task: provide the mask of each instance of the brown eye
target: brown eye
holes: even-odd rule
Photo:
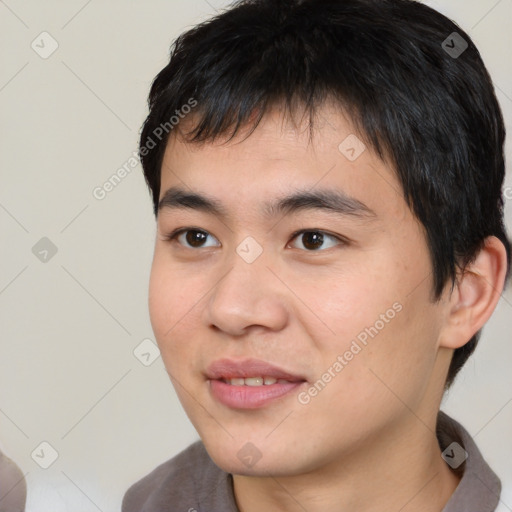
[[[307,249],[315,250],[321,247],[323,243],[324,238],[322,233],[314,232],[307,232],[302,234],[301,240],[304,245]]]
[[[200,247],[204,243],[207,238],[207,234],[200,231],[190,230],[184,233],[185,237],[187,243],[194,247]]]
[[[313,230],[305,231],[305,230],[296,234],[294,238],[300,240],[304,248],[309,252],[316,251],[320,249],[327,249],[343,243],[340,239],[332,235],[330,235],[322,231],[317,231]],[[326,246],[324,244],[327,240],[332,240],[335,242],[330,245]]]
[[[217,240],[212,236],[208,232],[196,229],[182,229],[174,234],[168,239],[172,240],[176,239],[180,244],[186,248],[202,248],[216,246],[219,244],[204,244],[208,241],[208,237],[210,237],[214,240]]]

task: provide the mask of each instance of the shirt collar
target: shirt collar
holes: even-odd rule
[[[436,432],[444,460],[462,477],[456,489],[441,512],[490,512],[495,511],[500,500],[501,488],[501,481],[485,461],[471,436],[462,425],[442,411],[439,411]]]

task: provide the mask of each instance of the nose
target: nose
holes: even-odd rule
[[[289,312],[286,297],[286,288],[269,267],[266,259],[261,256],[254,262],[248,263],[236,253],[227,264],[227,269],[210,294],[203,310],[203,320],[206,324],[232,336],[242,336],[251,328],[257,326],[274,332],[284,328],[288,324]]]

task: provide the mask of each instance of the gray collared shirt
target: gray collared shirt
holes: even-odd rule
[[[198,441],[168,461],[159,466],[146,476],[129,488],[123,499],[122,512],[239,512],[234,497],[232,476],[216,466],[207,453],[202,442]],[[501,482],[485,461],[469,433],[458,423],[440,410],[437,423],[437,436],[442,451],[447,450],[444,457],[447,461],[458,457],[456,470],[462,475],[460,482],[447,504],[441,512],[493,512],[497,510],[501,489]]]

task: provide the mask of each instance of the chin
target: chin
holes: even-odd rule
[[[259,459],[254,465],[250,466],[239,460],[236,453],[225,454],[209,452],[211,457],[215,464],[225,472],[237,475],[254,477],[283,476],[290,476],[297,472],[296,468],[291,468],[287,467],[275,460],[268,460]]]
[[[292,450],[290,446],[283,445],[275,446],[267,442],[265,447],[257,448],[258,442],[239,443],[231,439],[229,443],[219,443],[218,439],[202,439],[205,447],[214,463],[225,472],[238,475],[257,477],[267,477],[271,475],[276,477],[291,476],[307,472],[307,468],[303,467],[297,457],[291,456]]]

